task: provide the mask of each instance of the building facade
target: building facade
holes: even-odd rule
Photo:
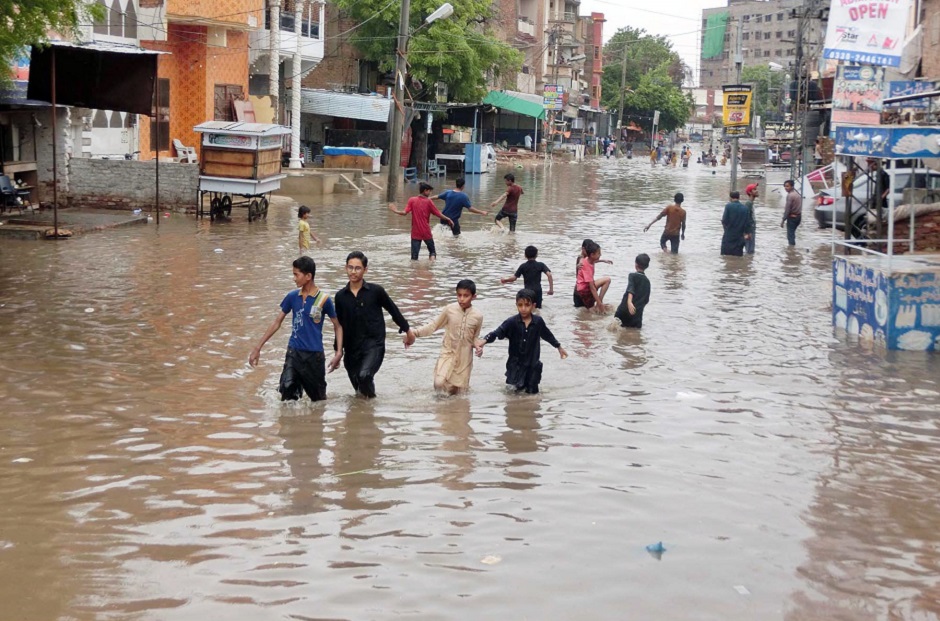
[[[921,62],[921,75],[933,79],[940,79],[940,0],[922,0],[922,24],[923,32]]]

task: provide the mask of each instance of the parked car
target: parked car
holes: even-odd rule
[[[921,169],[914,172],[913,185],[911,183],[911,168],[897,168],[895,174],[895,183],[893,191],[896,206],[902,203],[904,190],[910,187],[928,190],[924,202],[940,202],[940,172],[931,170],[927,171]],[[853,184],[853,196],[851,210],[851,220],[854,236],[860,236],[866,228],[866,218],[870,204],[873,209],[877,208],[871,199],[870,194],[874,194],[874,183],[865,175],[858,175]],[[837,230],[844,230],[845,200],[839,197],[831,204],[817,204],[814,209],[814,217],[821,228],[831,228],[834,219]]]

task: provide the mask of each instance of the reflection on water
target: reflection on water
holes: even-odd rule
[[[490,219],[467,214],[460,239],[437,231],[439,261],[409,261],[408,222],[387,212],[378,194],[328,196],[313,212],[312,227],[326,242],[315,250],[318,284],[332,292],[344,284],[344,255],[357,248],[370,255],[370,279],[384,285],[413,324],[426,322],[454,298],[454,284],[466,276],[476,280],[486,331],[514,313],[515,286],[500,286],[499,277],[514,271],[530,243],[554,272],[557,294],[546,299],[543,317],[571,355],[563,362],[546,346],[542,395],[516,396],[504,390],[505,347],[493,346],[475,363],[470,393],[450,400],[431,393],[440,337],[422,339],[406,352],[392,333],[374,401],[356,399],[342,371],[330,375],[327,402],[280,404],[275,390],[288,335],[284,329],[266,346],[258,370],[248,369],[245,358],[292,285],[289,268],[296,246],[295,212],[287,201],[273,205],[267,222],[207,222],[173,214],[156,227],[109,231],[54,244],[4,241],[0,269],[2,344],[0,395],[0,598],[4,619],[383,618],[581,618],[666,617],[714,619],[931,619],[939,616],[936,455],[940,371],[934,358],[861,350],[830,335],[828,234],[804,225],[792,250],[777,226],[783,197],[763,186],[755,257],[719,257],[720,217],[728,191],[728,170],[652,168],[640,160],[514,169],[525,192],[516,236],[495,232]],[[584,237],[596,239],[614,265],[598,264],[597,273],[613,277],[608,303],[618,305],[636,254],[649,252],[652,295],[641,331],[612,328],[613,318],[571,308],[572,262]],[[678,257],[658,252],[659,228],[641,232],[678,190],[685,194],[689,229]],[[470,177],[468,191],[477,206],[493,200],[503,189],[501,174]],[[668,549],[657,564],[644,549],[659,540]]]

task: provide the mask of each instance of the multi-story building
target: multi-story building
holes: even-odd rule
[[[922,0],[922,25],[923,31],[921,65],[921,76],[940,80],[940,0]]]
[[[702,56],[700,60],[699,87],[708,89],[718,88],[725,84],[734,83],[736,70],[734,55],[738,22],[741,26],[741,43],[743,67],[766,65],[772,62],[788,70],[796,62],[797,52],[797,41],[800,24],[798,14],[804,6],[804,0],[728,0],[728,6],[702,10]],[[813,66],[817,57],[822,31],[819,19],[809,18],[804,21],[804,54]],[[709,17],[727,14],[727,22],[722,33],[724,44],[720,53],[713,57],[706,57],[708,39],[716,34],[709,31]]]

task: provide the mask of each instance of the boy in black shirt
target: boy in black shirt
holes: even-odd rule
[[[531,245],[526,247],[524,252],[527,261],[519,266],[513,276],[502,278],[499,282],[506,284],[514,282],[521,276],[524,281],[524,288],[535,292],[535,307],[541,310],[542,302],[541,273],[545,273],[547,277],[549,287],[547,295],[553,295],[553,280],[551,271],[544,263],[537,261],[538,251],[536,247]]]
[[[538,394],[543,364],[540,361],[540,340],[543,339],[558,350],[562,359],[567,358],[567,354],[540,316],[533,314],[535,295],[531,290],[523,289],[516,295],[516,305],[519,313],[507,319],[495,330],[475,342],[475,348],[478,356],[482,355],[484,345],[491,343],[497,339],[509,339],[508,358],[506,366],[506,383],[512,386],[518,391],[524,391],[530,394]]]
[[[651,287],[645,272],[650,263],[650,257],[644,253],[637,256],[635,260],[635,266],[636,272],[630,274],[628,278],[628,286],[620,304],[617,309],[615,315],[621,322],[622,327],[642,328],[643,311],[649,300]]]

